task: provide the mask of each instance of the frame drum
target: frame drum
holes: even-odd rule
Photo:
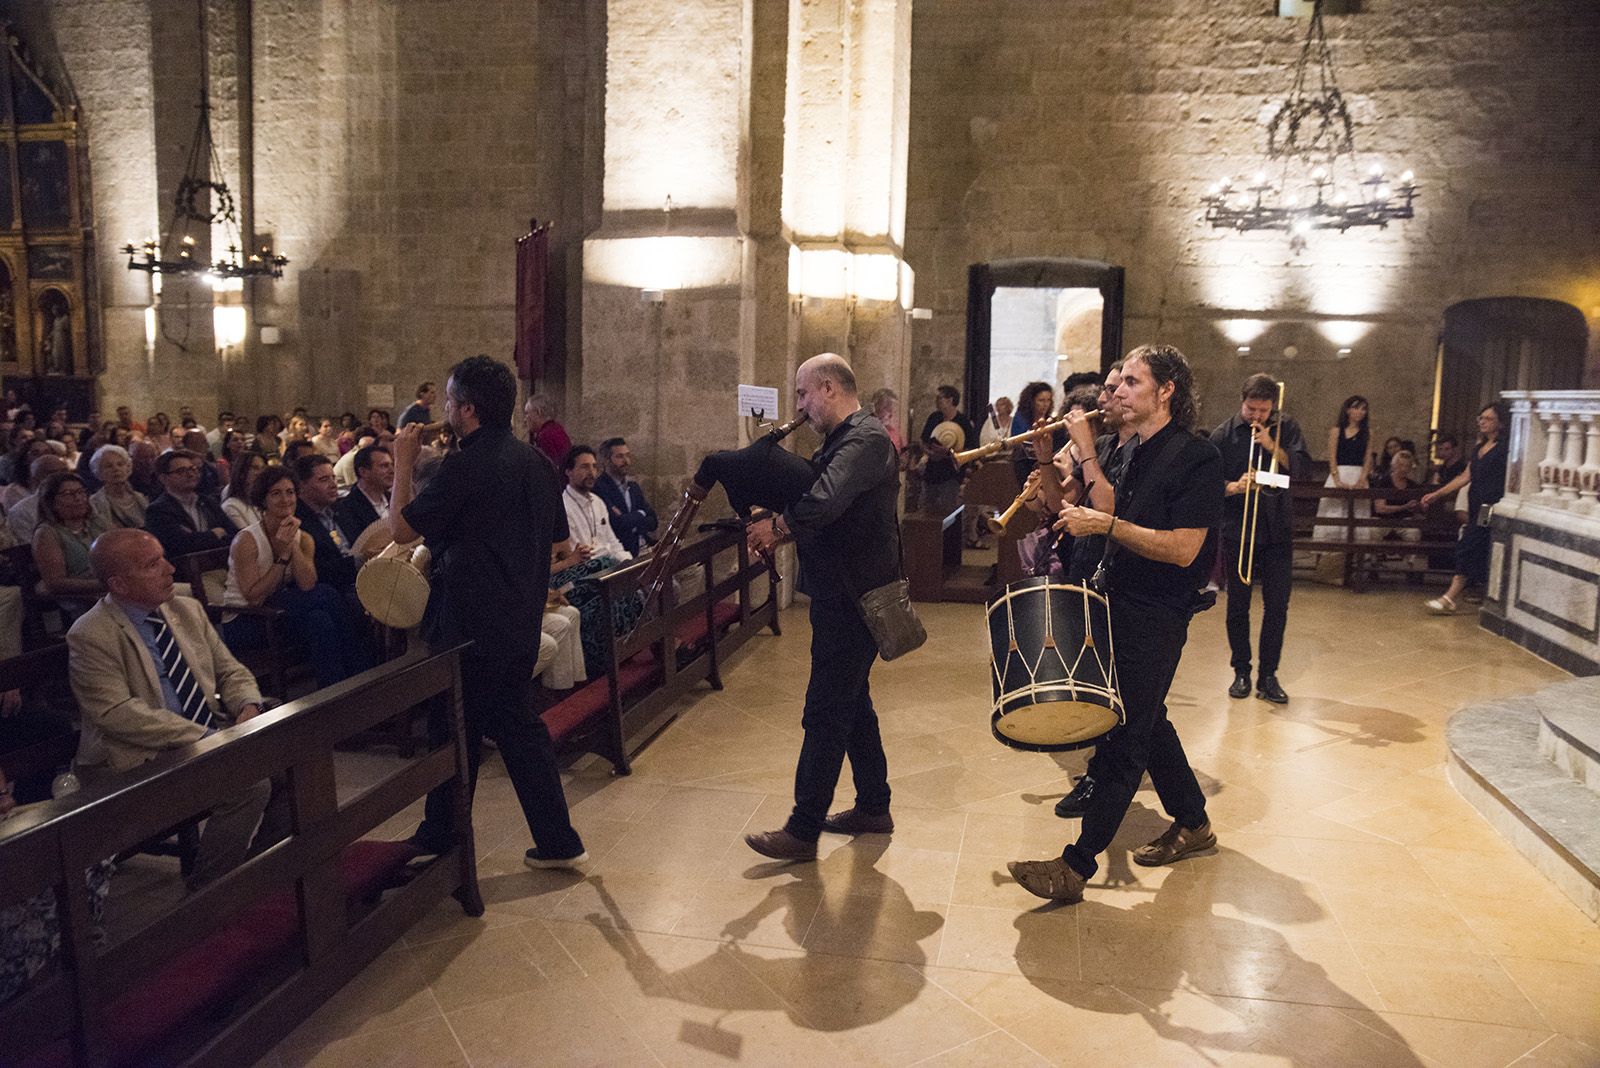
[[[379,554],[366,562],[357,574],[356,591],[361,604],[372,617],[382,624],[397,629],[407,629],[417,626],[422,620],[429,596],[430,586],[427,573],[430,562],[429,550],[420,541],[406,545],[392,543]]]
[[[1014,582],[988,600],[988,621],[992,655],[993,710],[990,729],[997,740],[1014,749],[1049,752],[1073,750],[1093,745],[1126,719],[1116,683],[1108,603],[1104,596],[1082,585],[1068,584],[1049,576]]]

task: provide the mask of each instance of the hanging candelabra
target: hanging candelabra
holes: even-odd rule
[[[1267,164],[1249,180],[1236,181],[1231,175],[1219,179],[1202,198],[1206,221],[1213,227],[1239,231],[1278,230],[1289,232],[1298,247],[1312,230],[1347,230],[1369,226],[1384,228],[1392,221],[1412,219],[1419,188],[1410,169],[1390,179],[1381,163],[1372,163],[1363,173],[1358,164],[1353,137],[1354,124],[1338,84],[1322,20],[1323,1],[1316,1],[1290,90],[1273,115],[1267,130]],[[1316,69],[1316,89],[1310,88],[1312,67]]]

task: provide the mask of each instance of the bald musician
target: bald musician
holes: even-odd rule
[[[812,665],[802,720],[804,738],[796,772],[794,807],[783,829],[746,835],[746,843],[759,854],[778,860],[815,860],[820,833],[889,833],[893,830],[886,759],[869,690],[869,674],[878,651],[857,604],[862,594],[900,578],[897,521],[899,482],[896,451],[881,423],[860,407],[854,373],[845,359],[830,353],[809,358],[796,372],[796,405],[825,440],[811,461],[818,477],[808,492],[780,516],[752,524],[747,534],[752,551],[767,552],[788,537],[796,541],[800,562],[799,589],[811,597]],[[855,790],[855,806],[831,816],[828,812],[846,754],[850,758]]]

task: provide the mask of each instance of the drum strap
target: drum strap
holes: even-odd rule
[[[1138,445],[1125,466],[1118,492],[1126,491],[1120,504],[1117,518],[1123,522],[1138,523],[1150,509],[1146,504],[1147,495],[1136,494],[1138,486],[1129,484],[1128,476],[1137,457]],[[1179,428],[1167,441],[1151,466],[1145,469],[1145,479],[1149,478],[1151,472],[1164,469],[1174,463],[1193,435]],[[1111,538],[1107,536],[1105,549],[1088,585],[1099,592],[1104,592],[1120,546]]]

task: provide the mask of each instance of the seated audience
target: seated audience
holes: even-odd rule
[[[533,394],[525,403],[523,411],[525,428],[530,442],[540,449],[553,464],[561,464],[572,447],[572,442],[566,430],[556,418],[553,402],[542,394]]]
[[[342,491],[354,485],[356,478],[354,467],[355,455],[360,449],[379,443],[378,436],[363,428],[356,434],[354,447],[344,452],[334,464],[334,472],[337,486]]]
[[[146,532],[118,528],[98,537],[91,550],[93,572],[108,592],[68,631],[69,678],[82,718],[76,770],[87,785],[135,768],[163,752],[192,744],[216,730],[247,721],[260,712],[261,698],[253,675],[230,654],[196,600],[174,596],[173,572],[158,542]],[[266,779],[244,786],[236,796],[210,810],[187,885],[194,890],[242,863],[272,792]]]
[[[39,498],[37,493],[31,493],[8,508],[5,513],[6,525],[17,543],[30,543],[39,520]],[[34,460],[29,471],[30,485],[39,486],[48,475],[67,470],[65,461],[54,455],[45,455]]]
[[[57,458],[47,442],[41,439],[30,438],[14,455],[12,480],[0,493],[0,507],[9,512],[22,499],[34,493],[36,486],[32,472],[34,462],[43,457]]]
[[[586,667],[581,637],[581,613],[569,604],[561,594],[552,592],[541,620],[541,647],[534,673],[547,689],[560,691],[570,689],[586,678]]]
[[[15,481],[31,461],[25,456],[33,440],[33,434],[24,427],[12,425],[8,432],[6,451],[5,457],[0,457],[0,481],[9,484]],[[0,506],[4,505],[4,495],[0,493]],[[35,455],[43,455],[42,451]]]
[[[280,462],[283,442],[279,439],[283,429],[283,423],[276,415],[264,414],[257,418],[252,449],[270,465]]]
[[[872,394],[869,405],[869,409],[874,417],[882,424],[892,443],[898,456],[903,456],[906,448],[905,435],[900,425],[899,398],[893,389],[881,388]]]
[[[1438,438],[1435,447],[1437,461],[1430,480],[1431,484],[1442,485],[1453,480],[1467,468],[1468,464],[1458,438],[1453,434],[1446,433]]]
[[[283,440],[285,445],[292,442],[309,442],[312,436],[312,430],[308,419],[304,413],[304,409],[297,408],[294,414],[290,416],[284,431]]]
[[[377,445],[370,445],[356,452],[352,461],[357,481],[334,505],[335,520],[348,542],[352,547],[370,525],[380,519],[387,519],[389,512],[389,496],[393,486],[395,473],[392,455],[388,448]],[[387,541],[371,547],[373,553],[383,549]]]
[[[268,624],[263,618],[226,612],[227,607],[266,606],[285,612],[283,634],[305,647],[320,687],[330,686],[372,665],[363,634],[338,591],[318,579],[313,540],[295,513],[299,502],[294,474],[282,466],[263,469],[252,481],[250,499],[262,517],[233,538],[224,597],[223,632],[230,648],[245,651],[266,645]]]
[[[223,436],[218,445],[219,455],[217,461],[219,472],[223,477],[224,482],[231,478],[232,472],[242,456],[251,455],[246,435],[238,431],[228,431]]]
[[[227,459],[228,455],[224,445],[224,438],[230,433],[235,431],[236,420],[233,411],[223,410],[218,413],[216,426],[207,433],[208,453],[217,459]]]
[[[565,458],[564,467],[567,483],[563,493],[563,503],[571,536],[582,546],[589,548],[591,557],[609,556],[615,562],[632,560],[632,555],[621,543],[612,527],[605,502],[594,492],[601,471],[595,450],[588,445],[571,446]]]
[[[979,430],[979,444],[988,444],[1000,440],[1008,436],[1015,404],[1009,396],[1000,396],[992,402]]]
[[[370,408],[366,426],[375,435],[381,436],[385,432],[392,432],[394,428],[389,412],[381,408]]]
[[[219,497],[225,484],[225,478],[218,464],[214,463],[210,458],[203,433],[192,429],[183,432],[180,441],[180,447],[189,451],[197,457],[201,473],[197,491],[201,494],[212,497]]]
[[[283,466],[293,469],[301,457],[311,455],[320,455],[309,440],[289,440],[284,443],[280,461]]]
[[[338,443],[338,435],[330,418],[322,418],[319,423],[318,433],[310,439],[319,454],[326,456],[331,460],[337,460],[340,455]]]
[[[300,458],[294,469],[299,498],[296,514],[303,530],[309,534],[313,542],[316,571],[320,581],[343,593],[352,593],[359,564],[352,554],[352,542],[339,527],[334,508],[340,498],[331,463],[323,456],[313,454]]]
[[[131,485],[152,500],[163,492],[163,486],[157,470],[159,455],[155,449],[149,442],[141,440],[136,441],[129,439],[125,445],[120,434],[117,444],[122,444],[129,452],[132,463]]]
[[[144,440],[154,447],[159,454],[173,448],[174,443],[171,431],[171,419],[163,412],[156,412],[147,422]]]
[[[94,540],[109,528],[93,512],[85,486],[75,473],[63,470],[47,475],[40,484],[38,499],[39,524],[33,534],[32,549],[43,592],[53,598],[70,620],[82,615],[105,592],[90,566],[90,548]]]
[[[251,502],[249,488],[259,472],[266,469],[267,463],[261,456],[253,453],[241,457],[233,468],[221,502],[222,510],[240,531],[261,519],[259,511]]]
[[[632,555],[638,555],[642,547],[654,542],[650,534],[658,528],[659,520],[638,483],[630,478],[632,463],[631,448],[623,437],[612,437],[601,444],[598,457],[603,469],[593,487],[594,494],[600,498],[609,511],[611,525],[619,542]]]
[[[91,506],[108,530],[113,527],[142,528],[149,500],[130,485],[132,462],[127,450],[115,445],[103,445],[91,456],[90,467],[101,487],[91,495]]]
[[[166,554],[171,558],[230,545],[237,528],[216,499],[197,493],[200,471],[198,457],[186,450],[171,450],[158,457],[156,470],[164,491],[150,502],[146,512],[145,529],[157,538]]]

